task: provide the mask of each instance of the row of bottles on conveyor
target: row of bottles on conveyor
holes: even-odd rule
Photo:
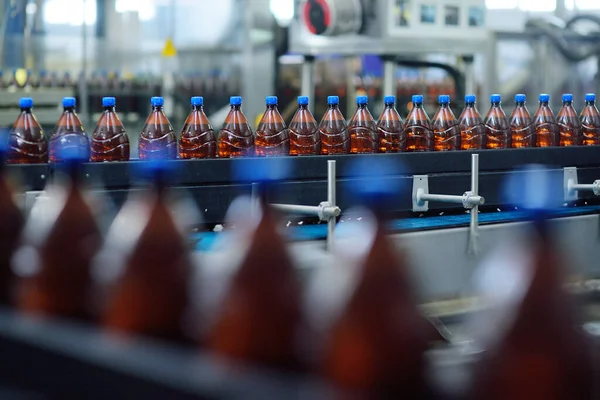
[[[406,255],[400,252],[387,234],[386,212],[400,190],[389,177],[399,173],[396,162],[357,158],[349,174],[363,180],[364,184],[351,186],[362,209],[363,222],[338,231],[334,249],[335,266],[316,277],[308,289],[303,285],[286,244],[276,227],[278,217],[267,201],[273,180],[285,176],[285,159],[258,160],[251,171],[238,161],[238,178],[259,183],[260,206],[254,214],[235,212],[238,229],[221,233],[230,235],[221,241],[221,250],[230,255],[231,268],[219,268],[227,276],[221,292],[209,274],[198,274],[199,260],[191,256],[180,219],[172,215],[173,200],[168,187],[172,164],[156,161],[142,164],[144,176],[153,183],[149,195],[132,192],[103,240],[81,178],[83,160],[78,152],[64,151],[61,177],[48,191],[43,211],[35,208],[25,225],[4,176],[0,180],[0,299],[25,314],[53,316],[89,321],[119,335],[143,335],[185,343],[197,342],[199,347],[231,362],[320,375],[351,398],[401,398],[420,399],[445,398],[428,373],[428,350],[445,345],[445,339],[415,304]],[[487,283],[504,282],[492,292],[497,303],[506,294],[504,316],[493,322],[505,324],[489,331],[500,337],[477,342],[487,350],[480,359],[470,393],[470,399],[591,399],[591,361],[586,339],[577,323],[570,299],[561,289],[564,272],[539,201],[531,201],[539,207],[529,210],[533,228],[526,247],[523,242],[513,251],[499,250],[492,260]],[[536,176],[521,183],[526,198],[547,192],[543,190],[524,190],[547,181]],[[215,292],[220,292],[211,308],[196,304]]]

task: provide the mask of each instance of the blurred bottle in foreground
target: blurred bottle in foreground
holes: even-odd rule
[[[143,160],[168,159],[177,159],[177,139],[171,124],[163,110],[164,100],[162,97],[151,97],[151,104],[152,110],[145,123],[139,138],[139,158]]]
[[[459,119],[459,125],[461,133],[461,150],[476,150],[485,148],[486,142],[485,127],[481,116],[476,107],[476,95],[465,95],[465,107]]]
[[[179,144],[179,157],[182,159],[191,159],[212,158],[216,158],[216,139],[213,128],[210,123],[203,109],[204,101],[203,97],[195,96],[191,98],[191,105],[192,109],[185,122],[181,132]]]
[[[562,101],[563,99],[563,105],[557,116],[557,123],[559,127],[560,135],[560,146],[574,146],[581,145],[582,139],[582,126],[578,115],[573,106],[573,94],[563,94]]]
[[[357,110],[350,121],[348,130],[351,141],[351,148],[350,152],[353,154],[364,153],[376,153],[378,149],[378,140],[377,125],[370,112],[368,109],[368,96],[357,96],[356,100],[357,104]]]
[[[405,125],[405,129],[407,140],[406,152],[417,152],[430,151],[434,150],[434,137],[431,122],[423,106],[423,95],[414,95],[412,98],[413,107],[406,118]]]
[[[298,108],[289,125],[290,147],[290,155],[316,155],[320,154],[321,148],[321,138],[318,125],[314,117],[308,108],[309,98],[305,96],[299,96],[297,100]]]
[[[596,94],[590,93],[585,95],[586,104],[581,113],[582,135],[582,145],[600,145],[600,114],[596,105]]]
[[[99,119],[91,139],[91,161],[95,162],[118,161],[128,161],[130,156],[130,145],[128,137],[124,127],[115,110],[116,100],[114,97],[103,97],[102,104],[104,110]]]
[[[436,151],[460,150],[461,135],[459,126],[456,118],[450,107],[450,96],[446,95],[439,95],[439,104],[440,106],[433,118],[432,123]]]
[[[89,140],[82,123],[75,111],[76,101],[75,97],[65,97],[62,102],[64,110],[55,127],[51,135],[49,142],[49,158],[50,162],[58,162],[63,161],[60,157],[61,154],[70,154],[76,151],[84,161],[88,161],[90,157],[90,145]]]
[[[404,129],[404,123],[395,106],[396,96],[384,96],[384,109],[380,116],[377,124],[379,140],[379,152],[384,153],[391,153],[402,152],[406,150],[406,133]]]
[[[9,163],[23,164],[28,163],[46,163],[48,160],[48,145],[43,130],[32,111],[33,105],[33,99],[29,98],[20,98],[19,105],[21,111],[8,138],[7,161]]]
[[[346,121],[339,108],[339,96],[328,96],[328,109],[319,124],[319,130],[321,138],[321,155],[350,154],[351,142]]]
[[[242,97],[233,95],[230,99],[230,105],[231,109],[225,120],[221,130],[218,135],[218,156],[221,158],[228,158],[253,156],[255,152],[255,145],[253,133],[246,117],[241,110],[242,102]]]
[[[535,132],[535,128],[533,124],[533,120],[526,106],[526,95],[522,94],[517,94],[515,97],[515,108],[510,118],[510,127],[512,146],[514,148],[528,148],[535,147],[536,143]]]
[[[498,93],[490,96],[491,107],[485,118],[484,123],[486,131],[486,149],[505,149],[511,147],[510,127],[504,111],[501,106],[501,97]]]
[[[290,144],[289,139],[289,133],[284,120],[277,107],[278,99],[276,96],[268,96],[266,99],[266,110],[261,119],[256,129],[255,148],[255,154],[258,156],[278,156],[289,155]]]
[[[536,132],[536,147],[554,147],[560,145],[560,131],[553,113],[549,105],[550,95],[541,93],[539,97],[540,103],[539,107],[534,116],[534,124]]]

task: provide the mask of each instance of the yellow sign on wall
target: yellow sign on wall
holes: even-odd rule
[[[165,57],[173,57],[177,55],[177,51],[173,41],[171,38],[167,38],[167,39],[163,48],[162,52],[162,56]]]

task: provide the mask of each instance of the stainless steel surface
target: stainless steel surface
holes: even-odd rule
[[[564,200],[565,202],[577,200],[579,191],[589,191],[593,192],[596,196],[600,195],[600,180],[596,180],[591,184],[579,184],[578,181],[577,167],[564,167]]]
[[[328,168],[328,174],[327,201],[331,207],[337,207],[336,202],[336,160],[328,160],[327,164]],[[335,217],[328,219],[327,247],[329,251],[333,250],[333,240],[335,231],[336,223],[336,218]]]
[[[478,248],[477,244],[478,242],[478,230],[479,222],[478,224],[479,205],[483,203],[475,204],[471,211],[470,217],[469,236],[469,253],[473,255],[477,254]],[[479,154],[472,154],[471,159],[472,163],[471,170],[471,194],[474,196],[478,196],[479,184]]]

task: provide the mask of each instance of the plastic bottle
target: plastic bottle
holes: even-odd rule
[[[130,157],[130,145],[128,136],[115,110],[116,101],[114,97],[103,97],[102,104],[104,110],[91,137],[91,161],[95,162],[118,161],[128,161]]]
[[[350,154],[351,142],[347,124],[344,117],[339,109],[339,96],[328,96],[328,109],[319,124],[319,130],[321,137],[321,155],[346,154]]]
[[[484,120],[486,131],[486,149],[506,149],[511,147],[510,127],[505,113],[501,106],[501,95],[497,94],[494,94],[490,96],[491,107]]]
[[[14,124],[8,140],[7,158],[7,162],[20,164],[31,163],[46,163],[48,160],[48,145],[43,130],[32,111],[33,101],[31,98],[21,98],[19,104],[21,112]]]
[[[540,103],[539,107],[534,116],[534,124],[536,132],[536,147],[552,147],[560,145],[560,131],[553,113],[550,107],[549,108],[550,95],[541,93],[539,97]]]
[[[396,96],[384,96],[384,109],[380,116],[377,124],[379,140],[379,152],[384,153],[391,153],[402,152],[406,150],[406,134],[404,128],[404,123],[395,106]]]
[[[255,145],[253,133],[246,117],[241,110],[242,102],[242,97],[238,96],[230,96],[230,105],[231,109],[225,120],[221,130],[218,135],[218,155],[220,158],[241,157],[253,156],[255,152]]]
[[[450,95],[439,95],[439,104],[440,106],[433,118],[432,123],[436,151],[460,150],[461,135],[458,121],[455,116],[450,107]]]
[[[181,159],[206,158],[216,158],[216,138],[213,128],[206,115],[203,107],[204,101],[203,97],[196,96],[191,98],[191,103],[192,109],[188,116],[182,129],[179,144],[179,156]]]
[[[320,154],[321,148],[321,138],[318,125],[313,115],[308,108],[309,98],[305,96],[299,96],[297,100],[298,108],[289,125],[290,147],[290,155],[316,155]]]
[[[434,136],[430,120],[426,112],[423,107],[423,95],[414,95],[412,98],[413,107],[406,118],[405,125],[405,130],[407,138],[406,152],[415,152],[432,151],[434,148]]]
[[[526,148],[535,147],[536,143],[535,130],[533,123],[533,120],[526,106],[526,94],[517,94],[515,97],[515,108],[512,113],[510,119],[510,127],[512,146],[514,148]]]
[[[600,145],[600,114],[596,106],[596,94],[590,93],[585,95],[586,104],[581,113],[581,117],[583,145]]]
[[[353,154],[364,153],[376,153],[378,150],[378,133],[377,124],[368,109],[368,96],[357,96],[356,101],[357,105],[357,109],[349,123],[348,128],[351,140],[351,148],[350,152]]]
[[[278,110],[277,105],[279,99],[275,96],[268,96],[266,99],[266,110],[259,123],[256,130],[255,145],[255,152],[256,156],[278,156],[289,155],[290,145],[289,133],[286,124]]]
[[[152,110],[145,123],[139,138],[139,158],[143,160],[168,159],[177,159],[177,139],[171,124],[163,110],[164,100],[162,97],[151,97],[151,104]]]
[[[485,148],[486,144],[485,126],[484,125],[480,114],[476,107],[476,95],[465,95],[465,108],[459,118],[459,125],[461,133],[461,150],[473,150]]]
[[[563,106],[557,115],[557,122],[560,132],[560,146],[574,146],[581,145],[582,141],[582,126],[578,115],[573,106],[573,94],[563,94],[562,98],[563,102]]]
[[[167,183],[174,174],[171,167],[164,160],[151,160],[144,166],[147,177],[151,179],[153,183],[151,192],[140,199],[130,199],[111,227],[101,255],[108,253],[120,254],[116,267],[120,272],[116,280],[107,284],[109,289],[107,305],[103,317],[103,323],[109,330],[126,334],[150,336],[175,341],[188,341],[183,319],[188,303],[188,286],[191,279],[191,261],[187,241],[182,230],[177,224],[173,216]],[[126,224],[131,225],[131,221],[135,221],[135,227],[127,229]],[[127,239],[123,238],[123,230],[128,232]]]
[[[82,123],[75,111],[76,101],[75,97],[65,97],[62,102],[64,110],[51,135],[49,142],[49,158],[50,162],[61,162],[60,154],[67,153],[74,151],[79,152],[81,159],[88,161],[90,157],[90,145],[89,140]]]

